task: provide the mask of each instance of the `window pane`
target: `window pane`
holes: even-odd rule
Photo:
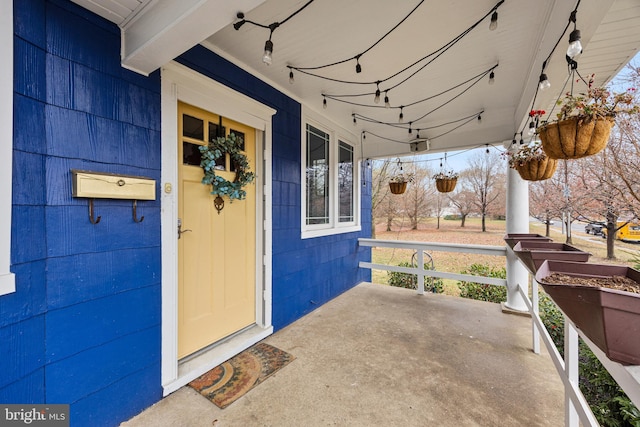
[[[354,221],[354,176],[353,147],[341,141],[339,143],[338,187],[339,191],[339,222],[350,222]]]
[[[204,140],[204,133],[203,120],[184,114],[183,117],[183,136],[200,140]]]
[[[329,224],[329,135],[312,126],[307,125],[307,132],[306,187],[307,193],[306,208],[306,222],[308,225],[317,224]]]
[[[201,160],[201,153],[199,150],[200,145],[187,142],[183,140],[183,164],[188,165],[196,166],[200,166]]]

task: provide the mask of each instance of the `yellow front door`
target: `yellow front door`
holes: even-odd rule
[[[180,103],[178,108],[179,136],[178,140],[179,224],[178,257],[179,262],[178,305],[178,355],[181,359],[254,323],[256,314],[256,212],[255,185],[250,183],[245,188],[247,195],[245,200],[230,201],[225,195],[223,209],[218,213],[214,206],[214,196],[210,194],[211,187],[201,183],[203,171],[200,167],[200,153],[197,146],[203,145],[220,135],[227,136],[231,133],[244,138],[244,153],[249,161],[251,170],[255,172],[255,129],[249,127],[186,104]],[[227,154],[226,159],[220,158],[217,174],[231,181],[235,176]]]

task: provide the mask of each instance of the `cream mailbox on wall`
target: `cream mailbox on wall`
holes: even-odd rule
[[[132,210],[133,221],[138,223],[143,221],[144,216],[138,218],[137,213],[137,200],[156,200],[155,180],[143,177],[94,172],[72,169],[72,193],[73,197],[89,199],[89,219],[92,224],[96,224],[100,222],[101,217],[94,217],[94,209],[93,198],[126,199],[133,200]]]
[[[80,170],[71,170],[73,177],[73,197],[94,198],[128,199],[135,200],[155,200],[156,196],[155,185],[155,180],[142,177],[91,172]]]

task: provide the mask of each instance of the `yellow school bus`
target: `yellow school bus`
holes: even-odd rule
[[[621,227],[616,233],[615,238],[622,241],[629,242],[640,242],[640,224],[636,223],[632,223],[618,222],[616,227]],[[606,228],[603,228],[602,230],[604,238],[606,238]]]

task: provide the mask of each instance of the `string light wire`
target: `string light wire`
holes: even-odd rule
[[[294,69],[298,71],[309,70],[316,70],[330,67],[338,65],[354,60],[357,62],[356,68],[356,72],[361,72],[361,67],[359,63],[360,58],[372,49],[381,42],[394,31],[403,23],[423,4],[425,0],[421,0],[405,17],[380,38],[370,46],[366,49],[360,53],[352,57],[348,58],[331,63],[318,66],[306,67],[297,67],[293,66],[289,67]]]
[[[308,75],[329,81],[346,84],[357,85],[378,85],[386,82],[411,69],[432,56],[436,55],[436,57],[426,63],[400,82],[385,89],[382,91],[388,91],[393,89],[404,83],[431,63],[463,38],[503,4],[505,0],[500,0],[492,9],[481,18],[453,39],[438,49],[426,55],[391,75],[382,79],[371,81],[352,81],[328,77],[308,71],[308,69],[315,69],[308,67],[299,67],[292,65],[287,66],[289,69],[296,70]],[[374,92],[359,94],[355,94],[351,96],[363,96],[376,94]],[[350,60],[356,58],[354,57],[347,59]]]

